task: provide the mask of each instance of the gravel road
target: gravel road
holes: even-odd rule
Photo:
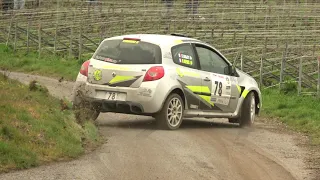
[[[100,132],[108,139],[100,148],[73,161],[53,163],[28,170],[18,171],[0,175],[1,180],[39,179],[43,180],[64,179],[68,180],[75,179],[88,179],[93,180],[110,179],[149,179],[164,179],[187,180],[191,179],[232,180],[310,180],[313,175],[305,163],[307,151],[298,145],[297,136],[285,132],[269,131],[268,128],[274,128],[269,125],[257,122],[256,126],[251,129],[241,129],[229,123],[224,119],[186,119],[179,130],[173,131],[164,131],[155,129],[154,119],[150,117],[127,115],[111,113],[106,113],[99,116],[98,120]],[[69,98],[73,83],[64,81],[60,83],[55,79],[18,73],[11,73],[10,77],[27,84],[34,79],[47,86],[50,92],[57,97],[65,97]]]

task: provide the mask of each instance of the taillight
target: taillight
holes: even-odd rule
[[[143,81],[145,82],[146,81],[152,81],[160,79],[164,76],[165,72],[164,73],[164,68],[161,66],[154,66],[152,67],[147,71]]]
[[[91,60],[88,60],[84,62],[81,67],[80,72],[82,75],[87,76],[88,76],[88,69],[90,61]]]

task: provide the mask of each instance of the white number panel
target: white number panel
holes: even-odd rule
[[[217,104],[228,105],[231,97],[231,84],[230,77],[225,75],[215,74],[211,74],[212,86],[211,96],[211,100],[212,102]]]

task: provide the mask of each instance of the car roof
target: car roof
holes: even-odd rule
[[[106,40],[116,39],[131,38],[137,38],[143,41],[151,43],[160,45],[163,44],[167,44],[171,42],[173,43],[179,41],[184,41],[203,42],[201,41],[193,38],[185,37],[174,35],[170,35],[152,34],[129,34],[125,35],[117,36],[105,39]]]

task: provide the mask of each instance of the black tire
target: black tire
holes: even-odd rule
[[[249,127],[253,125],[255,118],[255,107],[256,109],[254,93],[253,92],[249,92],[249,93],[244,100],[243,105],[242,103],[241,114],[239,120],[240,127],[244,127],[248,126]]]
[[[182,99],[178,94],[174,93],[173,93],[169,95],[169,96],[166,100],[160,112],[157,113],[155,117],[157,126],[159,129],[168,130],[175,130],[179,128],[181,124],[183,119],[184,107],[184,103]],[[168,118],[168,116],[171,116],[167,113],[169,112],[169,108],[173,110],[173,114],[171,117],[173,118]],[[173,107],[173,103],[179,103],[180,105],[181,106],[177,105],[177,107]]]

